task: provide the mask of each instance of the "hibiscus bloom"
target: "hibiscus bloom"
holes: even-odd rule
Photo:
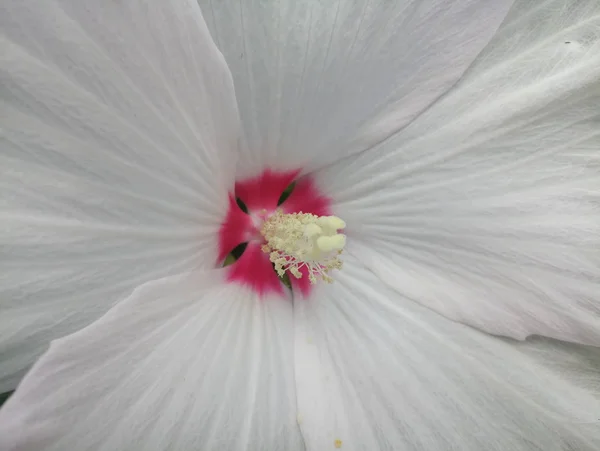
[[[63,0],[51,1],[5,0],[2,5],[2,146],[1,163],[2,249],[0,339],[0,392],[19,387],[0,412],[0,450],[154,450],[468,450],[595,450],[600,448],[599,292],[600,3],[596,0],[455,0],[298,2],[179,0]],[[238,260],[224,268],[222,263],[232,251]]]

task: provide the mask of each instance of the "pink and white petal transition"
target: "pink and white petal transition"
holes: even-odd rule
[[[339,448],[346,451],[425,451],[459,449],[463,451],[563,451],[567,450],[594,451],[600,448],[600,390],[600,376],[595,366],[600,358],[600,349],[541,340],[520,342],[494,337],[447,319],[401,295],[385,285],[353,256],[355,252],[351,249],[345,254],[345,265],[331,285],[320,285],[308,299],[295,299],[295,363],[298,418],[307,449],[318,451]]]
[[[600,155],[600,3],[595,0],[578,1],[550,0],[540,2],[518,1],[494,39],[453,91],[404,130],[359,158],[350,159],[316,175],[319,186],[335,200],[332,209],[348,223],[347,235],[362,245],[361,257],[367,266],[399,293],[449,317],[492,333],[522,339],[534,334],[600,346]]]
[[[266,162],[279,171],[301,167],[309,171],[370,147],[405,126],[453,86],[489,41],[506,15],[513,0],[405,0],[401,1],[371,0],[316,1],[312,0],[276,1],[248,0],[199,0],[208,25],[233,74],[246,140],[246,149],[242,152],[238,170],[244,176],[258,174]]]
[[[297,424],[293,368],[293,314],[291,301],[279,298],[262,298],[239,286],[225,283],[223,269],[205,273],[195,272],[163,279],[143,285],[99,320],[81,331],[53,342],[49,350],[34,366],[0,412],[0,448],[4,451],[28,450],[127,451],[198,450],[279,450],[302,451],[304,447]]]
[[[83,0],[43,1],[6,0],[0,8],[1,85],[0,100],[3,140],[0,161],[0,249],[0,392],[14,388],[28,366],[46,349],[50,340],[86,326],[142,282],[215,263],[217,256],[215,236],[227,208],[227,191],[233,188],[235,158],[240,130],[231,77],[223,59],[211,39],[195,0],[104,2]]]

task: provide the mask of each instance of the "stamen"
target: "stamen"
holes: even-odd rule
[[[297,278],[303,277],[300,269],[307,268],[310,283],[315,284],[318,278],[330,283],[334,280],[327,274],[333,269],[341,269],[342,263],[339,257],[346,243],[346,236],[337,232],[346,226],[345,222],[336,216],[319,216],[307,213],[301,213],[285,214],[278,209],[262,226],[261,232],[267,243],[261,248],[265,253],[269,253],[270,259],[280,277],[287,271]]]

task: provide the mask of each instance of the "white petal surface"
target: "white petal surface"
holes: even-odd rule
[[[260,171],[265,164],[278,169],[315,168],[370,147],[406,125],[453,85],[491,38],[510,7],[512,0],[408,0],[399,1],[379,0],[272,0],[200,0],[207,23],[232,72],[247,140],[247,151],[242,156],[238,170],[245,176]]]
[[[53,342],[49,350],[33,368],[0,413],[0,450],[152,451],[173,450],[304,450],[297,423],[293,377],[293,326],[292,305],[289,299],[273,298],[260,299],[239,286],[224,284],[220,272],[215,271],[176,276],[143,285],[99,320],[81,331]]]
[[[336,200],[335,212],[347,222],[349,238],[363,242],[362,256],[367,266],[402,294],[449,317],[494,333],[521,339],[536,334],[600,346],[600,4],[597,0],[581,1],[550,0],[543,2],[519,1],[494,40],[454,90],[404,130],[375,149],[317,174],[323,189]]]
[[[344,253],[345,265],[332,285],[320,285],[311,299],[295,299],[296,349],[296,375],[299,419],[307,450],[382,451],[432,451],[453,449],[464,451],[592,451],[600,449],[600,350],[540,340],[517,342],[488,335],[458,323],[453,322],[381,285],[378,279],[349,254]]]
[[[233,183],[232,165],[240,132],[231,76],[204,23],[195,1],[36,1],[8,0],[0,5],[0,85],[0,114],[2,118],[0,164],[0,393],[14,387],[26,368],[46,349],[49,340],[86,326],[142,282],[204,265],[213,265],[216,254],[214,235],[227,207],[227,190]]]

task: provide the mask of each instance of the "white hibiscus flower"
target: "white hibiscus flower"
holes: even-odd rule
[[[0,9],[1,152],[0,157],[0,393],[20,386],[0,411],[0,450],[110,451],[221,450],[482,451],[590,451],[600,449],[600,8],[599,0],[320,0],[155,0],[1,0]],[[238,261],[221,267],[232,250]],[[272,266],[290,280],[284,285]]]

